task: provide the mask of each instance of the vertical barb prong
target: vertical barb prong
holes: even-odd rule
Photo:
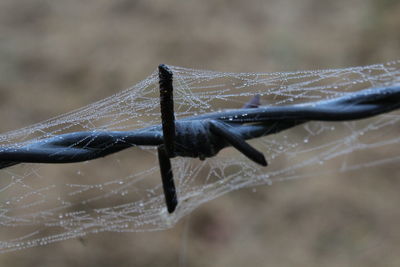
[[[161,115],[162,123],[163,137],[165,149],[168,154],[171,158],[174,152],[175,126],[174,108],[173,97],[173,85],[172,83],[173,79],[173,75],[171,70],[164,64],[160,64],[158,68],[159,70],[159,79],[160,97]]]
[[[170,158],[174,156],[175,128],[174,106],[173,99],[173,75],[171,70],[164,64],[160,64],[158,68],[159,72],[160,103],[163,137],[163,142],[164,144],[158,147],[158,156],[163,187],[167,209],[169,213],[173,213],[178,203],[171,165]]]
[[[168,212],[170,213],[174,212],[178,202],[177,199],[176,190],[173,178],[173,174],[171,166],[170,159],[166,152],[165,147],[161,145],[161,146],[158,147],[158,156],[159,162],[162,181],[165,199],[166,204]]]

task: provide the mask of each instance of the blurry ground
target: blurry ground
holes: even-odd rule
[[[151,73],[159,63],[196,68],[235,72],[250,71],[255,72],[286,71],[342,67],[385,62],[399,58],[400,40],[400,2],[395,0],[355,0],[321,1],[317,0],[179,1],[146,0],[142,1],[115,0],[79,1],[0,0],[0,132],[6,131],[29,125],[82,106],[117,92],[139,81]],[[266,188],[234,192],[204,205],[171,230],[151,233],[127,234],[108,233],[90,236],[82,240],[72,240],[26,250],[0,255],[0,266],[173,266],[183,263],[194,266],[399,266],[400,232],[398,228],[400,213],[398,209],[399,171],[395,168],[388,172],[384,166],[371,173],[358,172],[363,176],[353,177],[330,177],[331,179],[309,179],[282,183]]]

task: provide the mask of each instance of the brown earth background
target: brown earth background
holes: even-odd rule
[[[381,63],[399,58],[400,40],[400,0],[348,0],[326,1],[315,0],[179,1],[148,0],[142,1],[116,0],[76,1],[0,0],[0,131],[4,132],[32,124],[80,107],[113,94],[138,82],[154,71],[159,63],[195,68],[234,72],[263,72],[334,68]],[[256,192],[246,189],[231,193],[202,206],[172,229],[166,231],[122,234],[118,233],[104,233],[30,249],[0,255],[0,266],[307,266],[400,266],[400,249],[399,168],[386,169],[383,165],[370,175],[355,177],[343,176],[320,180],[309,179],[280,183],[270,187],[259,187]]]

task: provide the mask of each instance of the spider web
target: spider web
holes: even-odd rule
[[[328,173],[362,172],[379,165],[399,163],[400,159],[399,144],[400,112],[393,112],[365,120],[346,122],[310,122],[277,134],[250,141],[252,145],[264,153],[270,165],[266,168],[258,166],[231,148],[226,148],[215,157],[203,161],[187,158],[173,158],[172,163],[180,203],[173,214],[168,214],[165,205],[155,147],[136,147],[97,160],[70,164],[21,164],[0,170],[0,229],[2,238],[0,245],[0,252],[16,250],[106,231],[127,232],[160,230],[172,227],[177,221],[200,205],[226,193],[242,188],[307,177],[322,177]],[[227,109],[238,109],[256,94],[260,94],[262,105],[287,105],[317,101],[341,96],[362,89],[400,84],[400,60],[383,64],[337,69],[273,73],[228,73],[169,66],[174,74],[174,100],[177,119]],[[0,135],[0,146],[21,146],[46,138],[69,132],[109,130],[120,131],[138,129],[160,123],[158,76],[156,71],[147,78],[130,88],[110,97],[77,110],[28,127]]]

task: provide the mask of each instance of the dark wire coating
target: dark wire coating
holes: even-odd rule
[[[197,121],[214,120],[221,121],[233,127],[234,131],[246,140],[280,132],[297,125],[311,120],[326,121],[341,121],[361,119],[370,117],[395,110],[400,107],[400,86],[394,86],[363,90],[335,99],[298,105],[263,107],[244,109],[240,109],[185,118],[177,121],[181,123]],[[39,140],[22,147],[16,146],[0,146],[0,168],[11,162],[17,163],[68,163],[84,161],[106,156],[133,146],[158,146],[164,143],[161,125],[155,125],[144,129],[129,131],[113,131],[73,132]]]
[[[323,121],[342,121],[362,119],[389,112],[400,108],[400,85],[362,90],[357,92],[347,94],[341,97],[311,103],[282,106],[259,107],[259,96],[255,96],[243,109],[239,109],[184,118],[175,122],[173,109],[172,86],[172,72],[164,65],[159,65],[160,85],[160,95],[162,119],[162,125],[157,125],[133,131],[110,131],[74,132],[39,140],[23,146],[0,146],[0,169],[21,163],[68,163],[85,161],[109,155],[133,146],[157,146],[158,150],[161,174],[168,212],[172,213],[178,204],[170,159],[177,156],[206,158],[214,156],[224,147],[233,146],[250,159],[263,166],[268,165],[263,155],[244,141],[250,139],[273,134],[312,120]]]
[[[363,90],[335,99],[309,103],[300,105],[262,107],[246,109],[238,109],[224,112],[212,113],[186,118],[176,121],[181,123],[197,121],[216,120],[232,126],[234,131],[246,140],[276,133],[282,131],[311,120],[326,121],[341,121],[361,119],[370,117],[399,109],[400,105],[400,86],[394,86]],[[17,163],[68,163],[84,161],[106,156],[133,146],[158,146],[164,143],[161,125],[155,125],[144,129],[129,131],[111,131],[73,132],[39,140],[24,146],[0,146],[0,169],[11,162]]]

